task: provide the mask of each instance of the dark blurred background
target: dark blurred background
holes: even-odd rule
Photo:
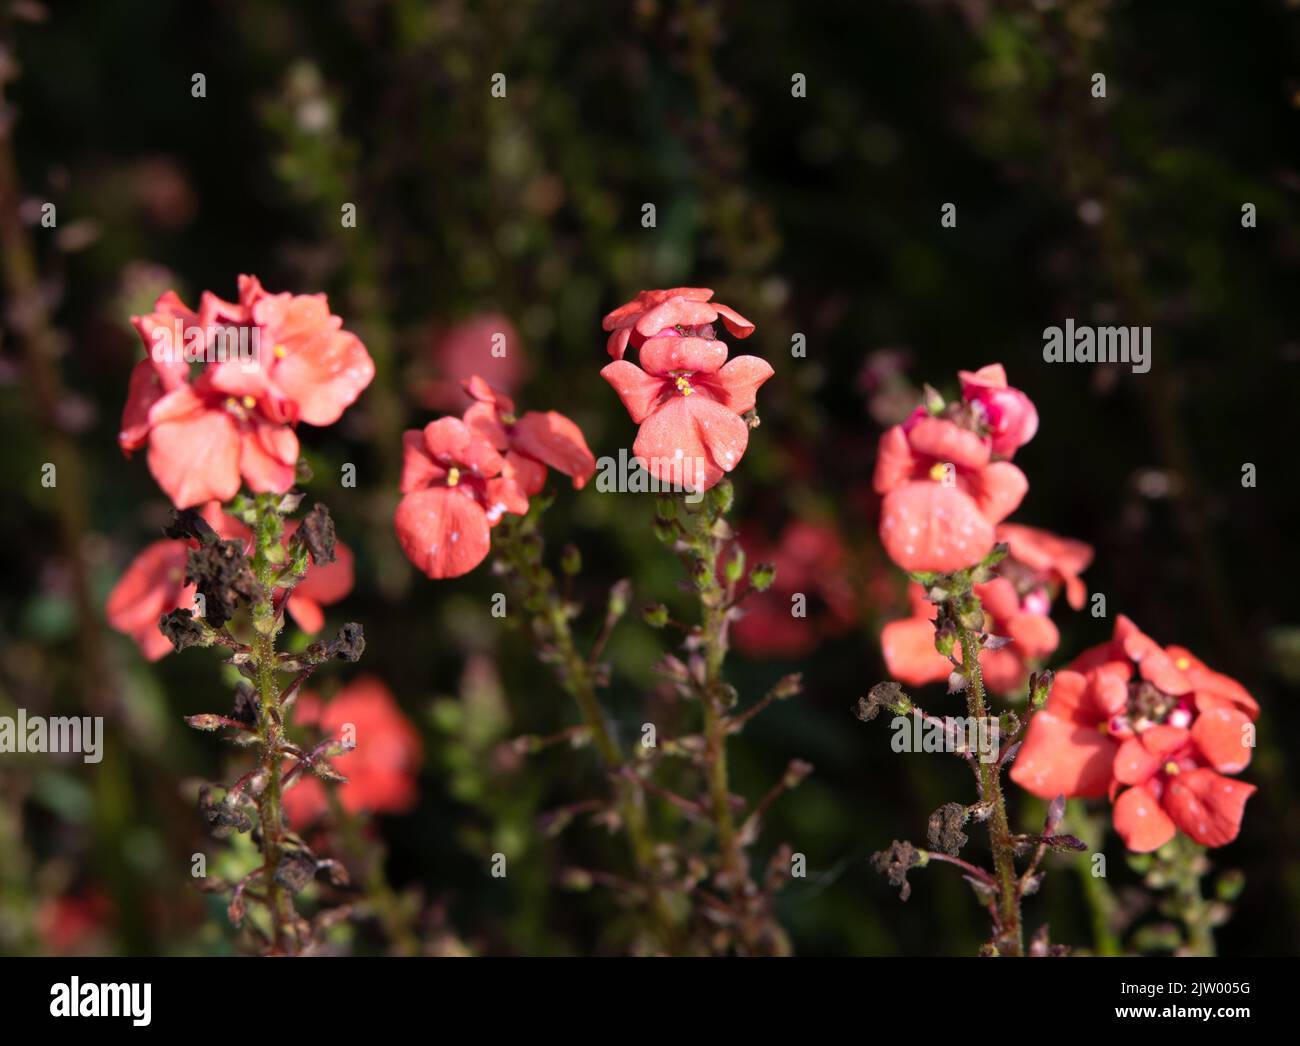
[[[327,617],[365,623],[365,660],[320,682],[327,693],[359,673],[381,677],[425,742],[418,806],[372,824],[397,904],[441,951],[616,953],[627,936],[601,890],[571,897],[553,884],[563,866],[617,867],[622,849],[585,823],[551,839],[535,831],[538,815],[601,789],[593,754],[551,751],[514,768],[494,756],[502,740],[575,722],[569,700],[535,662],[525,635],[490,616],[491,572],[431,583],[406,565],[392,534],[401,431],[461,405],[446,392],[467,357],[465,323],[514,328],[510,354],[495,375],[528,407],[563,410],[581,424],[597,456],[630,446],[634,428],[598,372],[606,359],[599,317],[646,286],[704,285],[759,325],[746,345],[777,368],[759,400],[762,423],[735,478],[743,539],[777,549],[790,523],[812,523],[840,552],[807,568],[813,628],[733,653],[727,673],[749,701],[785,672],[804,671],[807,693],[760,716],[733,745],[734,790],[756,799],[795,755],[817,771],[767,816],[760,857],[784,839],[808,857],[809,875],[780,894],[779,912],[801,954],[972,953],[988,931],[983,914],[952,868],[920,871],[905,905],[866,862],[895,837],[921,840],[929,811],[972,790],[959,763],[895,757],[886,727],[855,720],[855,699],[883,676],[878,628],[905,609],[901,579],[878,552],[870,478],[876,438],[912,406],[923,381],[951,391],[957,370],[1000,360],[1041,412],[1039,436],[1017,456],[1032,486],[1016,519],[1094,544],[1087,585],[1107,596],[1107,620],[1058,606],[1062,662],[1107,637],[1117,612],[1244,682],[1264,707],[1242,838],[1214,856],[1216,869],[1241,869],[1247,884],[1219,938],[1223,953],[1296,953],[1300,944],[1300,808],[1296,800],[1300,616],[1296,608],[1296,266],[1300,256],[1300,10],[1295,2],[887,2],[827,4],[633,0],[615,3],[432,0],[3,3],[5,269],[0,401],[7,450],[0,458],[0,710],[109,716],[104,763],[0,756],[0,952],[225,952],[232,946],[219,901],[192,890],[190,854],[230,852],[206,837],[192,799],[196,779],[225,777],[236,757],[179,716],[225,709],[230,693],[214,654],[196,651],[150,664],[102,619],[107,592],[168,515],[142,457],[124,461],[115,441],[129,371],[142,349],[127,320],[166,289],[234,297],[236,275],[255,272],[272,291],[323,292],[377,360],[377,380],[338,427],[300,432],[320,493],[357,558],[355,591]],[[686,615],[675,562],[650,535],[650,499],[563,488],[547,520],[552,552],[569,540],[583,548],[589,636],[609,583],[630,576],[640,601],[665,598]],[[1153,326],[1152,370],[1043,363],[1042,330],[1065,321]],[[1080,863],[1058,858],[1026,917],[1064,943],[1097,948],[1094,889]],[[628,737],[643,720],[662,636],[632,617],[614,636],[608,706]],[[1139,881],[1108,834],[1109,888],[1121,900]],[[1017,791],[1012,819],[1032,828],[1042,805]],[[509,852],[511,876],[490,879],[485,854]],[[355,489],[332,480],[348,461],[359,470]],[[1157,915],[1144,912],[1119,935],[1127,942]],[[58,464],[58,487],[41,486],[42,463]],[[957,204],[957,228],[940,228],[945,202]],[[1257,228],[1242,228],[1243,203],[1257,207]],[[40,225],[43,203],[57,205],[56,227]],[[343,204],[356,204],[356,228],[341,227]],[[359,929],[351,949],[383,947]]]

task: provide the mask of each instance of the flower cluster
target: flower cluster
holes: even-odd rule
[[[152,313],[131,319],[150,354],[132,371],[118,444],[127,455],[147,445],[148,463],[154,478],[179,509],[233,498],[244,481],[253,492],[287,492],[294,482],[299,448],[295,428],[298,421],[321,427],[335,423],[373,379],[374,364],[359,338],[341,329],[342,320],[331,313],[325,296],[266,293],[256,276],[239,277],[239,301],[232,304],[204,291],[197,311],[187,308],[173,290],[159,297]]]
[[[756,356],[738,356],[728,361],[728,348],[717,337],[715,322],[719,320],[733,336],[744,339],[754,332],[754,325],[729,307],[709,300],[713,292],[705,287],[642,291],[636,298],[605,316],[602,327],[611,333],[606,346],[613,360],[600,374],[615,389],[634,422],[640,426],[632,451],[644,469],[662,483],[679,490],[708,490],[736,466],[747,448],[750,424],[744,416],[754,410],[757,390],[774,373],[769,363]],[[640,367],[624,358],[629,347],[637,350]]]
[[[1017,449],[1034,437],[1038,421],[1035,407],[1024,393],[1008,386],[1002,365],[993,363],[974,372],[961,372],[962,399],[947,404],[935,393],[905,421],[888,429],[881,438],[873,481],[875,492],[883,496],[880,536],[888,555],[904,570],[946,574],[975,565],[989,553],[995,543],[995,527],[1018,507],[1029,486],[1023,472],[1010,461]]]
[[[984,646],[979,653],[985,684],[995,691],[1008,694],[1023,687],[1032,665],[1056,651],[1060,635],[1049,615],[1054,596],[1063,588],[1069,605],[1076,610],[1082,607],[1087,593],[1079,576],[1092,560],[1093,550],[1086,544],[1023,525],[1003,523],[995,531],[996,542],[1008,544],[1009,554],[997,567],[998,577],[972,586],[986,614],[986,633],[1011,639],[1007,646]],[[954,668],[952,662],[936,650],[934,622],[938,611],[920,584],[912,583],[909,588],[912,616],[885,624],[880,642],[891,677],[913,686],[946,680]]]
[[[1170,840],[1180,830],[1200,845],[1223,846],[1237,837],[1246,803],[1256,787],[1226,776],[1241,772],[1250,762],[1258,704],[1238,682],[1212,670],[1183,647],[1160,647],[1128,618],[1118,616],[1112,640],[1082,653],[1067,670],[1057,674],[1045,707],[1034,716],[1011,773],[1012,779],[1037,796],[1109,797],[1114,802],[1113,821],[1129,850],[1151,852]]]
[[[432,421],[421,430],[408,430],[403,437],[402,497],[393,522],[402,548],[411,562],[432,579],[457,577],[475,568],[489,554],[491,530],[505,513],[526,515],[529,499],[543,490],[548,466],[572,478],[575,488],[582,488],[595,471],[595,460],[578,425],[557,411],[517,413],[513,401],[476,375],[464,383],[473,402],[461,418],[445,417]]]

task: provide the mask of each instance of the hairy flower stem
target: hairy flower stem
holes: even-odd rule
[[[989,822],[990,839],[998,890],[998,909],[1000,928],[997,944],[1001,954],[1020,957],[1024,952],[1020,905],[1019,885],[1016,872],[1014,848],[1001,783],[1001,770],[999,764],[976,761],[982,799],[992,810]],[[957,639],[961,647],[969,715],[977,722],[981,722],[989,715],[979,659],[979,638],[973,629],[959,623]]]
[[[718,558],[722,543],[710,534],[696,552],[695,575],[699,589],[702,612],[702,640],[704,653],[705,679],[701,697],[710,795],[724,870],[729,878],[739,881],[745,874],[744,854],[739,845],[731,808],[726,744],[728,722],[719,700],[723,690],[722,669],[728,645],[725,593],[718,579]]]
[[[253,566],[260,588],[260,597],[253,606],[255,683],[259,701],[258,736],[261,742],[261,765],[268,778],[258,799],[266,904],[272,924],[272,941],[277,954],[290,954],[296,949],[297,941],[290,942],[290,929],[296,930],[297,919],[291,895],[276,880],[276,872],[283,854],[284,821],[282,805],[281,760],[278,752],[285,735],[276,670],[275,640],[282,625],[274,610],[272,596],[284,551],[280,543],[282,520],[271,497],[259,495],[256,500],[255,540]]]
[[[496,530],[496,544],[522,591],[522,602],[537,637],[549,645],[545,659],[553,662],[562,688],[574,699],[597,752],[608,771],[619,776],[614,783],[617,807],[625,828],[638,880],[647,893],[653,930],[662,948],[672,953],[676,944],[676,921],[656,873],[655,847],[641,793],[635,783],[620,775],[631,764],[610,730],[598,697],[591,664],[579,651],[570,626],[573,610],[559,592],[553,573],[541,564],[544,543],[536,524],[540,511],[523,519],[507,516]]]

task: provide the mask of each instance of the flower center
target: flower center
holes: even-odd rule
[[[458,467],[453,466],[448,471],[446,478],[447,486],[454,487],[459,484],[461,475]]]
[[[1165,764],[1164,769],[1165,773],[1172,776],[1180,773],[1180,768],[1172,759]]]
[[[688,396],[692,394],[694,390],[690,383],[688,376],[682,373],[675,378],[675,385],[679,392],[684,396]]]
[[[928,472],[931,479],[937,482],[942,482],[947,472],[946,464],[942,463],[935,463]]]
[[[287,354],[287,350],[283,344],[276,344],[273,350],[274,356],[278,359],[284,358]]]

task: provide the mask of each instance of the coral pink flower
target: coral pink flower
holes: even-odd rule
[[[1012,693],[1024,686],[1031,666],[1050,655],[1059,644],[1059,633],[1047,613],[1051,606],[1020,595],[1011,581],[1003,576],[973,587],[986,612],[988,633],[1011,639],[1005,647],[980,650],[980,661],[984,682],[989,689],[999,693]],[[923,586],[912,584],[909,588],[913,616],[885,624],[880,641],[891,678],[915,686],[946,680],[954,668],[953,664],[934,648],[937,607],[926,599]],[[960,644],[956,644],[954,655],[960,658]]]
[[[710,326],[720,318],[733,337],[744,339],[753,333],[754,325],[729,307],[709,300],[714,292],[706,288],[674,288],[675,289],[641,291],[634,300],[619,307],[605,316],[602,325],[604,330],[612,332],[607,344],[609,355],[615,360],[622,360],[628,347],[640,349],[647,340],[662,336],[667,330],[680,327],[684,329]]]
[[[444,411],[457,409],[463,401],[461,388],[472,376],[481,375],[496,389],[512,394],[520,386],[527,373],[520,337],[514,325],[502,314],[492,312],[475,315],[437,335],[433,347],[433,356],[438,378],[426,382],[418,389],[418,398],[426,407]]]
[[[405,495],[396,511],[394,522],[399,541],[407,557],[430,578],[458,577],[479,565],[490,549],[490,529],[506,511],[523,516],[529,504],[513,473],[504,473],[506,462],[489,441],[473,431],[459,418],[444,417],[429,423],[423,430],[409,430],[403,434],[404,456],[400,490]]]
[[[997,569],[1002,576],[1012,576],[1023,599],[1050,602],[1055,589],[1063,586],[1069,607],[1081,610],[1086,597],[1086,588],[1079,576],[1091,563],[1094,553],[1092,547],[1082,542],[1058,536],[1047,531],[1017,524],[1003,523],[996,528],[995,540],[1009,545],[1009,556]]]
[[[977,408],[991,438],[991,450],[994,455],[1010,459],[1018,448],[1030,441],[1037,431],[1038,419],[1036,408],[1025,393],[1007,386],[1005,371],[1001,364],[990,364],[974,372],[960,371],[959,376],[964,400]]]
[[[388,688],[376,678],[363,675],[346,686],[326,704],[313,692],[303,692],[294,707],[294,723],[314,726],[321,734],[355,741],[355,749],[331,760],[348,781],[338,786],[339,801],[348,812],[407,812],[417,800],[416,779],[422,757],[422,744],[418,733],[406,718]],[[304,771],[284,793],[284,808],[291,823],[302,829],[327,810],[328,802],[323,782]]]
[[[1112,797],[1115,829],[1132,852],[1149,852],[1166,843],[1179,830],[1204,846],[1223,846],[1238,835],[1245,803],[1256,787],[1224,776],[1242,771],[1251,759],[1251,725],[1259,707],[1237,682],[1212,671],[1179,647],[1161,648],[1121,614],[1112,640],[1081,655],[1068,670],[1058,673],[1046,706],[1036,714],[1011,771],[1012,779],[1037,796]]]
[[[240,302],[227,303],[205,291],[198,312],[190,311],[172,291],[159,298],[152,313],[132,319],[150,355],[133,369],[118,442],[127,455],[147,444],[150,471],[178,508],[186,508],[211,500],[227,501],[239,490],[241,479],[254,491],[286,491],[293,483],[299,445],[292,426],[301,421],[314,425],[331,425],[371,381],[375,368],[365,348],[330,312],[324,295],[267,294],[255,277],[239,277]],[[221,358],[217,347],[227,338],[249,351]],[[187,360],[186,345],[195,336],[199,357]],[[196,375],[190,375],[192,361],[203,365]]]
[[[514,474],[519,488],[528,498],[540,492],[544,486],[547,465],[572,478],[574,489],[581,489],[595,472],[595,459],[579,427],[570,419],[555,411],[542,412],[530,411],[518,416],[513,402],[507,395],[494,389],[477,374],[465,382],[465,391],[475,400],[462,419],[471,430],[485,439],[497,450],[505,454],[505,472]]]
[[[813,651],[825,637],[841,634],[855,623],[857,610],[853,586],[846,573],[847,557],[839,532],[825,522],[794,520],[786,526],[776,547],[746,537],[743,543],[749,563],[770,562],[776,569],[775,581],[769,589],[749,596],[744,605],[744,613],[731,627],[736,646],[752,657],[798,657]],[[807,602],[804,616],[795,617],[793,598],[802,594]]]
[[[728,348],[715,338],[713,321],[720,316],[729,331],[742,338],[753,332],[753,325],[726,306],[706,301],[713,293],[707,289],[681,288],[667,291],[649,291],[605,317],[604,328],[611,331],[610,352],[616,359],[600,372],[618,394],[634,422],[641,426],[632,450],[643,467],[664,484],[694,490],[709,489],[738,464],[747,447],[749,427],[742,415],[754,409],[757,389],[774,373],[769,363],[755,356],[739,356],[727,362]],[[639,350],[639,367],[622,358],[629,345]]]

